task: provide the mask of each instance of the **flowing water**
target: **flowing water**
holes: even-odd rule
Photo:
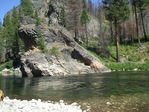
[[[81,106],[82,104],[82,109],[86,109],[86,105],[91,107],[91,112],[144,112],[148,112],[149,110],[149,72],[147,71],[145,72],[114,72],[102,74],[91,74],[75,76],[55,77],[36,77],[30,78],[28,77],[24,78],[8,77],[4,77],[0,76],[0,89],[4,90],[5,95],[11,97],[9,98],[25,99],[29,100],[34,99],[38,99],[56,101],[63,100],[69,103],[76,102],[78,102]]]

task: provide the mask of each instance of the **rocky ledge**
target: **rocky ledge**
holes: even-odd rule
[[[64,28],[58,25],[50,27],[48,27],[45,25],[36,26],[33,24],[21,24],[19,29],[19,33],[20,37],[22,37],[27,47],[27,52],[23,53],[20,53],[20,57],[21,69],[23,76],[51,76],[64,75],[62,76],[68,75],[72,75],[85,74],[92,73],[109,72],[110,70],[103,65],[99,59],[95,57],[82,47],[76,42],[74,40],[72,35]],[[42,33],[43,38],[44,36],[47,51],[46,53],[42,53],[36,46],[37,40],[38,34],[37,36],[39,29]],[[25,17],[24,21],[28,20]]]

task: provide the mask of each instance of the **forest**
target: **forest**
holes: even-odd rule
[[[148,70],[149,60],[149,0],[99,0],[96,4],[91,0],[66,0],[63,7],[61,7],[60,19],[59,24],[61,25],[70,31],[72,31],[74,35],[74,39],[91,53],[97,57],[108,67],[113,70],[120,70],[125,69],[131,70],[136,68],[142,70]],[[5,67],[10,68],[14,65],[15,61],[19,59],[19,53],[27,51],[24,41],[19,36],[18,31],[18,27],[20,22],[24,16],[28,16],[36,20],[36,26],[41,25],[42,21],[38,12],[38,11],[33,9],[32,4],[29,0],[21,0],[19,9],[14,7],[11,14],[6,14],[5,18],[3,23],[0,23],[0,56],[1,70]],[[96,19],[99,23],[99,34],[96,38],[90,35],[88,30],[90,26],[88,25],[92,17]],[[42,50],[42,52],[46,52],[44,40],[40,31],[38,33],[38,40],[35,46]]]

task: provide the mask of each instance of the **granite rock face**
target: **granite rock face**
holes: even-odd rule
[[[82,47],[75,42],[72,37],[70,33],[64,28],[60,26],[56,26],[48,27],[40,25],[41,26],[36,26],[33,24],[21,24],[20,28],[19,29],[19,34],[23,39],[25,41],[26,47],[27,52],[20,54],[21,58],[21,70],[23,74],[23,76],[45,76],[66,75],[73,75],[82,74],[93,73],[106,72],[111,71],[104,66],[103,66],[101,62],[95,57],[89,53]],[[39,30],[39,28],[42,32],[43,36],[45,40],[46,48],[48,50],[47,53],[41,53],[36,47],[37,33]],[[58,54],[52,52],[53,47],[57,53],[58,51]]]
[[[19,30],[19,35],[23,40],[25,44],[25,48],[26,52],[24,53],[20,53],[20,66],[23,76],[44,76],[73,75],[84,74],[93,73],[110,72],[110,70],[103,65],[100,60],[95,57],[86,50],[75,41],[74,40],[72,34],[66,29],[59,24],[59,13],[61,5],[62,2],[55,0],[43,0],[41,3],[41,0],[31,0],[34,9],[38,10],[41,21],[42,19],[42,24],[37,26],[35,25],[36,21],[35,19],[28,17],[23,17],[21,23],[20,21]],[[38,48],[37,44],[38,38],[38,32],[41,31],[42,35],[44,38],[47,51],[46,53],[42,53]]]

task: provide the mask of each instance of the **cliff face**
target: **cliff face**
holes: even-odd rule
[[[24,41],[26,48],[27,52],[23,53],[20,53],[21,70],[23,74],[23,76],[46,76],[65,75],[74,75],[81,74],[94,73],[107,72],[111,71],[108,69],[103,65],[102,65],[101,61],[89,53],[82,47],[77,43],[75,42],[71,33],[63,27],[59,25],[60,20],[59,16],[60,12],[60,8],[63,4],[65,0],[41,0],[35,0],[31,0],[34,9],[38,10],[40,18],[41,19],[43,24],[41,25],[36,26],[35,24],[35,20],[33,18],[27,17],[23,17],[19,27],[19,34],[20,36]],[[38,32],[41,31],[42,35],[44,38],[46,46],[47,52],[42,54],[38,48],[37,49]]]

